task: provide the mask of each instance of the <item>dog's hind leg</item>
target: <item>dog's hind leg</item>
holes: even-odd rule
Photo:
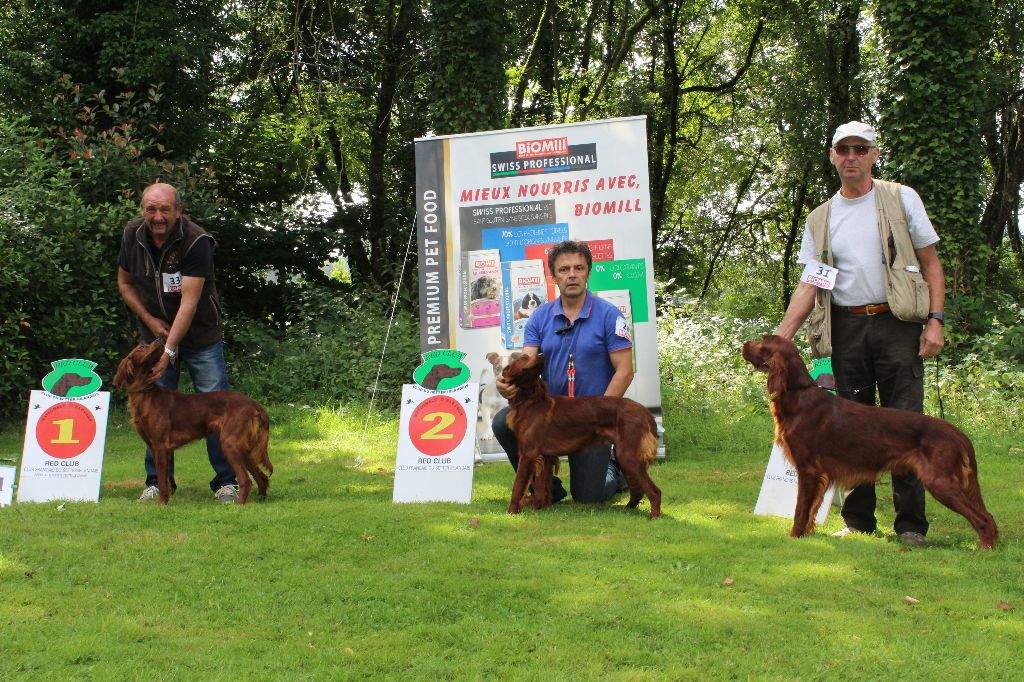
[[[269,459],[268,450],[269,434],[268,421],[266,415],[261,413],[257,426],[255,445],[246,460],[246,466],[256,481],[258,492],[261,497],[266,497],[269,484],[269,476],[260,469],[261,464],[269,473],[273,473],[273,467]]]
[[[531,453],[526,453],[520,450],[518,463],[516,471],[516,477],[513,486],[511,499],[507,512],[510,514],[517,514],[522,510],[527,490],[528,483],[534,472],[534,461],[538,456]],[[528,457],[527,454],[533,455]]]
[[[627,508],[636,508],[645,493],[651,504],[651,518],[656,518],[660,516],[661,491],[649,476],[646,463],[641,448],[646,445],[645,438],[639,440],[640,446],[635,442],[627,442],[626,438],[621,438],[615,444],[616,459],[630,490],[630,498],[626,505]],[[657,445],[655,440],[654,444],[655,450]]]
[[[246,465],[246,469],[255,481],[256,483],[258,494],[262,497],[266,497],[269,484],[269,479],[252,460],[247,460]]]
[[[551,490],[553,477],[554,465],[558,458],[540,456],[535,461],[533,479],[533,486],[532,507],[535,509],[541,509],[552,504]]]
[[[252,489],[252,481],[247,471],[248,463],[246,459],[246,454],[225,446],[222,441],[222,448],[226,458],[231,465],[235,473],[238,486],[238,496],[236,500],[236,504],[246,504]],[[242,461],[247,463],[243,466]]]
[[[226,459],[234,471],[238,487],[238,493],[236,504],[245,504],[252,489],[252,482],[247,471],[249,453],[243,451],[246,446],[233,437],[225,437],[226,430],[221,432],[221,448]]]
[[[979,537],[979,546],[984,549],[992,549],[997,535],[997,528],[994,519],[985,507],[981,497],[976,477],[972,473],[967,483],[968,492],[964,491],[955,479],[948,477],[922,482],[931,494],[940,502],[949,508],[965,517],[977,532]]]

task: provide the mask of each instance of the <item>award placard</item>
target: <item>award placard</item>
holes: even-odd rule
[[[12,496],[15,479],[16,467],[10,466],[0,466],[0,507],[10,505],[12,501]]]
[[[437,350],[424,354],[425,362],[413,374],[417,383],[403,385],[401,413],[393,495],[393,502],[419,502],[442,501],[467,503],[471,501],[474,460],[475,430],[479,391],[477,383],[468,383],[469,369],[460,361],[465,354],[452,350]]]
[[[101,379],[93,370],[96,364],[87,360],[66,359],[53,362],[53,370],[42,379],[43,390],[34,390],[30,394],[17,496],[17,502],[44,502],[57,499],[65,500],[98,501],[99,496],[110,393],[99,391]]]
[[[781,446],[774,443],[760,492],[754,510],[755,514],[776,516],[786,518],[794,518],[798,489],[796,471],[786,459]],[[815,523],[820,526],[826,521],[835,491],[835,485],[830,485],[823,495],[822,501],[815,518]]]

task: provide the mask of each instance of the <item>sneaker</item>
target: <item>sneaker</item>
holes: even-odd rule
[[[838,538],[843,538],[856,533],[862,532],[849,527],[845,527],[840,530],[833,533],[831,537]]]
[[[157,485],[152,485],[145,488],[137,500],[140,502],[148,502],[159,499],[159,489]]]
[[[912,547],[923,547],[927,545],[924,535],[917,532],[907,531],[899,534],[899,541],[903,544]]]
[[[238,497],[238,486],[229,484],[221,487],[214,494],[216,499],[223,504],[231,504],[236,502]]]

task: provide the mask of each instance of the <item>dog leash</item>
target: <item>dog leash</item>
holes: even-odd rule
[[[895,377],[900,373],[897,371],[892,373],[888,376],[882,379],[877,379],[870,383],[857,388],[850,389],[837,387],[837,393],[845,398],[851,399],[859,393],[869,389],[873,390],[878,385]]]
[[[575,398],[575,378],[576,372],[574,358],[575,350],[578,342],[579,328],[582,324],[581,318],[577,318],[565,329],[555,333],[560,335],[572,328],[571,346],[568,355],[567,378],[568,385],[567,388],[569,398]]]
[[[855,389],[839,389],[837,386],[837,393],[842,397],[850,399],[854,396],[861,392],[869,389],[873,389],[879,384],[896,376],[900,372],[895,372],[885,378],[871,383]],[[934,357],[935,376],[934,385],[936,393],[939,410],[939,417],[944,420],[944,406],[941,393],[938,356]],[[821,386],[817,386],[823,390],[830,390]]]

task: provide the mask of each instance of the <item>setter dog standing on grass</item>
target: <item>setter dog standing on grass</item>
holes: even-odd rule
[[[238,504],[245,504],[252,488],[249,473],[255,478],[259,494],[265,497],[273,467],[268,457],[269,421],[266,412],[258,403],[236,391],[218,391],[190,394],[169,390],[157,385],[150,377],[153,368],[163,353],[163,343],[159,341],[147,345],[137,345],[120,363],[114,378],[114,385],[127,391],[132,422],[140,436],[152,450],[157,472],[161,503],[167,504],[171,493],[168,471],[169,456],[174,449],[212,433],[218,433],[223,454],[233,468],[239,485]]]
[[[966,518],[977,531],[981,548],[992,548],[997,535],[996,524],[983,502],[978,481],[975,454],[971,441],[951,423],[919,413],[864,405],[835,396],[815,385],[795,345],[780,336],[768,335],[761,341],[746,341],[742,350],[743,357],[758,370],[768,372],[767,387],[776,428],[776,439],[797,471],[798,493],[791,536],[796,537],[813,532],[815,516],[828,485],[833,481],[846,487],[874,481],[884,470],[899,474],[915,473],[925,487],[938,501]]]
[[[609,396],[569,397],[550,395],[541,376],[544,365],[544,355],[521,356],[504,368],[503,379],[517,390],[509,400],[510,408],[508,423],[519,443],[519,461],[508,512],[514,514],[522,511],[531,476],[534,488],[532,506],[539,509],[550,505],[551,478],[559,456],[580,451],[590,445],[612,442],[615,447],[615,458],[629,486],[630,498],[627,507],[635,508],[646,493],[651,505],[651,519],[660,516],[661,491],[646,472],[657,453],[657,428],[654,418],[644,406],[630,399]]]

